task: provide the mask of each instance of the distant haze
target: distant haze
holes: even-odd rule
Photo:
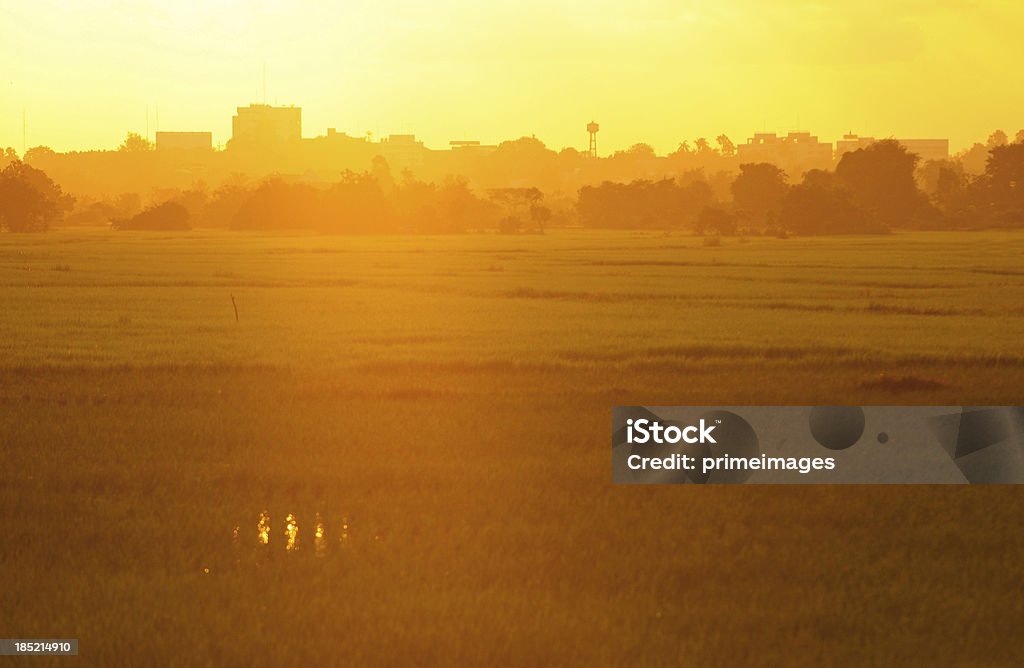
[[[331,126],[354,135],[414,132],[431,147],[445,147],[451,139],[476,139],[489,143],[534,134],[554,149],[587,146],[586,122],[599,121],[602,153],[645,141],[666,154],[682,140],[725,133],[738,143],[756,131],[808,130],[831,142],[847,131],[882,137],[949,137],[954,152],[1000,127],[1012,135],[1024,125],[1024,85],[1019,36],[1024,33],[1024,5],[1008,1],[895,0],[834,2],[739,0],[697,2],[682,0],[579,1],[561,0],[347,0],[343,2],[244,0],[35,0],[0,4],[0,146],[22,147],[22,111],[28,112],[28,146],[47,145],[59,151],[116,147],[129,130],[145,134],[148,105],[150,137],[157,128],[168,130],[211,130],[216,144],[227,142],[234,107],[262,100],[262,70],[266,64],[267,102],[303,106],[304,135],[314,137]]]

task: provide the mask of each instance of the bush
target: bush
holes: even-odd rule
[[[737,222],[735,217],[729,212],[723,209],[716,207],[703,207],[695,222],[695,231],[699,234],[712,233],[718,235],[730,236],[736,234],[737,230]]]
[[[189,214],[186,208],[176,202],[167,202],[151,207],[130,218],[114,220],[112,224],[113,229],[120,230],[167,231],[187,230],[191,229],[188,222]]]

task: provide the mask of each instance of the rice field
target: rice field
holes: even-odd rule
[[[723,238],[719,247],[689,235],[561,230],[524,236],[332,237],[198,231],[174,234],[67,230],[38,235],[0,234],[0,637],[80,638],[80,661],[87,665],[638,665],[1021,664],[1024,493],[1013,487],[615,487],[608,455],[612,405],[845,404],[1019,404],[1024,402],[1024,233],[914,233],[842,238]]]

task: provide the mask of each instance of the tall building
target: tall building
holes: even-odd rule
[[[212,132],[178,132],[156,131],[156,151],[195,151],[199,150],[212,151]]]
[[[231,146],[236,148],[247,147],[264,147],[285,145],[300,142],[302,134],[301,107],[276,107],[264,104],[253,104],[247,107],[238,107],[236,115],[232,119],[232,133]]]
[[[931,160],[946,160],[949,156],[949,139],[895,139],[909,151],[919,155],[922,163]],[[836,161],[840,159],[844,153],[864,148],[878,141],[873,137],[860,137],[855,134],[848,134],[836,142]]]

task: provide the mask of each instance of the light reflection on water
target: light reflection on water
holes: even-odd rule
[[[286,544],[285,549],[290,552],[295,550],[297,546],[298,533],[299,529],[297,523],[297,519],[294,514],[290,513],[286,516],[285,525],[285,532]]]
[[[333,545],[345,549],[351,546],[352,529],[349,518],[345,516],[339,521],[332,522],[317,511],[310,523],[303,523],[295,513],[286,513],[275,520],[267,510],[262,510],[257,517],[255,537],[257,547],[263,548],[272,547],[275,552],[282,549],[287,553],[309,552],[317,556],[323,556]],[[251,546],[252,533],[248,533],[239,525],[234,525],[231,531],[231,542],[238,550],[247,545]],[[284,541],[280,541],[275,536],[282,536]]]
[[[318,556],[322,556],[326,548],[325,529],[320,513],[317,513],[314,528],[314,546],[315,552]]]
[[[258,539],[258,543],[261,545],[268,545],[270,537],[270,518],[268,513],[265,511],[260,513],[259,521],[257,525]]]

